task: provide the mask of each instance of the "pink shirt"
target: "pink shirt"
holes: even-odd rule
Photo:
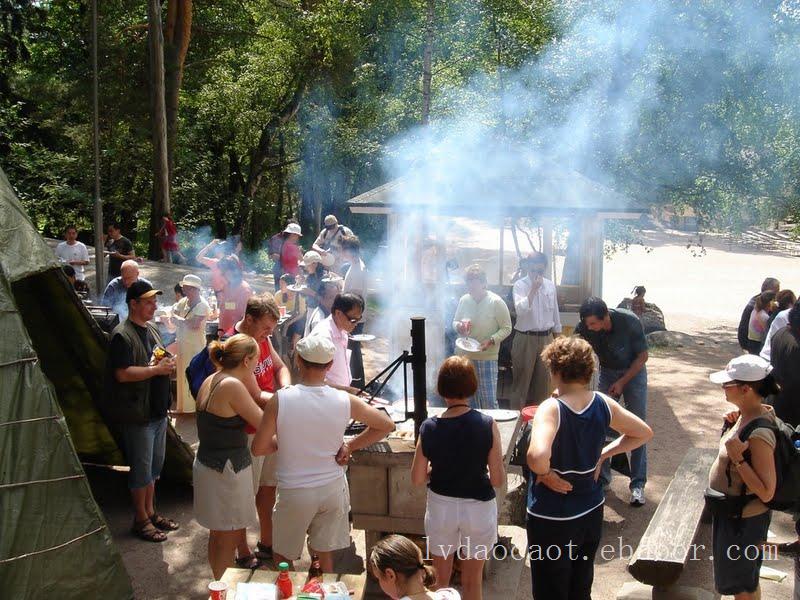
[[[335,385],[344,386],[350,386],[352,378],[349,361],[349,357],[350,353],[347,348],[349,339],[347,333],[339,329],[334,322],[332,316],[329,316],[317,324],[310,335],[321,335],[326,337],[331,340],[335,348],[334,356],[332,365],[326,377],[327,382]]]

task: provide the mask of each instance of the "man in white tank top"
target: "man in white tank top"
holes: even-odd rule
[[[280,446],[277,462],[277,496],[273,516],[273,553],[275,562],[291,562],[300,558],[307,533],[312,552],[318,554],[323,572],[333,572],[332,552],[350,546],[349,519],[349,492],[344,470],[352,452],[367,447],[386,437],[395,428],[391,418],[353,395],[325,384],[325,377],[332,363],[336,348],[328,337],[312,335],[299,341],[296,346],[295,365],[299,373],[298,384],[279,390],[265,406],[263,419],[251,446],[255,455],[274,453]],[[351,418],[364,424],[368,427],[352,440],[344,442],[344,431]]]

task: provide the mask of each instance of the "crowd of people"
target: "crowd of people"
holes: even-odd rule
[[[141,276],[133,247],[115,224],[108,228],[109,281],[101,302],[116,309],[122,320],[111,336],[109,359],[113,417],[121,428],[134,512],[132,532],[144,540],[161,543],[180,525],[156,510],[155,485],[164,462],[166,420],[171,401],[170,378],[177,374],[176,413],[196,413],[199,445],[194,466],[194,506],[196,521],[209,530],[208,561],[217,580],[230,565],[254,569],[269,561],[297,561],[306,544],[324,571],[333,571],[333,552],[350,546],[349,497],[346,470],[351,454],[382,439],[395,428],[391,419],[357,397],[365,382],[359,344],[349,338],[363,331],[368,284],[358,237],[330,214],[310,250],[302,250],[300,225],[292,223],[270,240],[275,293],[255,294],[243,276],[238,240],[209,242],[195,260],[211,270],[211,290],[204,293],[201,277],[187,273],[175,288],[175,303],[163,313],[161,329],[153,324],[161,292]],[[531,477],[527,497],[528,549],[559,547],[558,559],[531,560],[533,598],[590,598],[595,554],[601,541],[605,492],[611,481],[610,458],[630,453],[630,505],[644,506],[647,477],[646,442],[654,435],[647,421],[647,344],[637,310],[609,308],[601,298],[591,297],[582,302],[574,336],[563,337],[555,284],[547,277],[548,257],[536,251],[521,259],[508,301],[489,290],[486,273],[476,264],[464,269],[465,290],[450,325],[455,335],[476,339],[478,348],[459,348],[440,367],[436,387],[445,409],[422,424],[411,470],[411,483],[427,487],[425,529],[433,570],[424,564],[418,546],[403,536],[388,536],[371,549],[367,567],[391,598],[481,599],[483,564],[497,540],[497,492],[506,479],[498,424],[480,409],[498,409],[498,362],[501,344],[511,335],[512,397],[521,406],[537,405],[526,458]],[[763,543],[770,520],[769,501],[776,489],[776,423],[800,424],[800,410],[792,399],[800,386],[800,302],[775,279],[767,278],[743,311],[737,337],[745,354],[711,377],[734,407],[709,476],[709,488],[737,501],[738,510],[713,513],[714,557],[732,544]],[[744,599],[758,593],[759,557],[713,562],[717,591]],[[77,290],[89,255],[72,227],[55,250]],[[162,229],[165,261],[174,260],[176,227],[167,216]],[[797,539],[778,546],[781,552],[800,554],[800,521]],[[366,428],[352,439],[344,440],[345,427],[356,420]],[[461,593],[449,587],[458,555]],[[257,522],[258,542],[251,549],[245,532]],[[285,347],[280,352],[271,339],[280,328]],[[207,321],[219,322],[207,345]],[[645,289],[635,291],[642,305]]]

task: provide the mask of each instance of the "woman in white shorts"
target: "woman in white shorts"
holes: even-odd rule
[[[383,592],[394,600],[460,600],[461,597],[457,591],[451,588],[441,588],[435,591],[429,591],[428,587],[436,584],[436,574],[432,568],[423,564],[422,552],[416,544],[407,538],[399,535],[391,535],[380,540],[373,548],[370,554],[368,569],[376,577]]]
[[[199,444],[193,468],[195,518],[200,525],[210,530],[208,549],[208,559],[215,579],[221,579],[226,568],[234,565],[237,544],[247,527],[258,522],[253,491],[251,459],[245,427],[248,423],[256,427],[260,423],[262,411],[252,398],[243,381],[252,376],[254,366],[259,356],[259,347],[254,339],[244,334],[236,334],[224,342],[213,342],[209,347],[209,354],[218,371],[206,379],[198,391],[197,402],[197,423]]]
[[[429,552],[438,575],[437,588],[447,587],[451,577],[454,557],[457,551],[461,564],[461,578],[464,600],[478,600],[482,598],[482,575],[484,563],[490,556],[497,539],[497,507],[494,487],[500,487],[505,479],[498,427],[492,418],[470,408],[469,400],[477,390],[477,377],[472,363],[466,357],[454,356],[447,359],[439,370],[437,386],[439,395],[444,398],[447,408],[440,416],[430,418],[422,424],[411,473],[414,485],[428,485],[425,527]]]

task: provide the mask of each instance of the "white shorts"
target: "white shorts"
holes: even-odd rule
[[[427,503],[424,523],[427,540],[427,549],[430,554],[446,558],[460,549],[459,557],[465,559],[488,559],[497,540],[497,506],[496,499],[485,501],[452,497],[440,495],[428,490],[427,495]]]
[[[273,453],[265,456],[259,456],[253,455],[251,450],[253,483],[254,495],[258,492],[259,487],[266,486],[273,487],[277,487],[277,453]],[[248,448],[251,448],[255,434],[248,434]]]
[[[318,487],[285,489],[278,486],[273,514],[273,551],[290,560],[299,560],[307,533],[312,550],[327,552],[350,547],[350,526],[349,521],[350,499],[347,478],[343,476],[331,483]]]
[[[210,530],[231,531],[252,527],[258,523],[254,497],[252,493],[252,478],[250,465],[238,472],[234,472],[230,459],[226,462],[225,467],[221,473],[201,463],[195,458],[193,466],[194,508],[195,518],[200,525]]]

